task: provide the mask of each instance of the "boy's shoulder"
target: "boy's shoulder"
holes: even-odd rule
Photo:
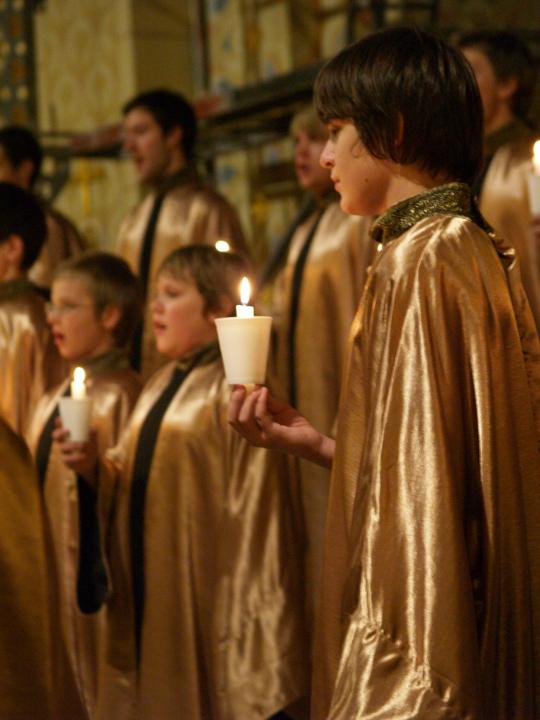
[[[444,287],[458,286],[479,292],[478,277],[490,278],[486,281],[490,287],[501,282],[505,283],[505,260],[498,239],[465,216],[438,214],[422,220],[386,246],[375,261],[371,281],[373,292],[385,294],[389,292],[394,296],[413,291],[414,286]]]
[[[39,288],[29,281],[25,280],[13,280],[0,283],[0,315],[7,317],[30,317],[34,324],[46,324],[45,311],[46,296]]]
[[[456,258],[463,264],[467,255],[478,252],[478,248],[483,248],[489,252],[494,252],[495,248],[492,235],[472,220],[465,216],[440,213],[423,219],[418,222],[389,244],[387,251],[383,255],[397,263],[405,270],[410,270],[423,265]]]
[[[125,394],[132,396],[137,397],[142,389],[143,383],[139,374],[130,367],[113,367],[102,370],[91,378],[92,395],[107,394],[120,395]]]

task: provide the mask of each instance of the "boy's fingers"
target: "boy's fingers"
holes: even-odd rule
[[[235,385],[232,390],[229,402],[228,415],[228,419],[229,423],[233,423],[237,421],[238,417],[245,395],[245,389],[243,386]]]

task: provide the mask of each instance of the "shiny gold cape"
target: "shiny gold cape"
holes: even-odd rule
[[[117,674],[117,682],[103,689],[99,719],[134,717],[146,720],[208,720],[264,719],[306,692],[307,672],[302,631],[298,548],[286,459],[250,446],[231,429],[226,420],[229,394],[220,359],[194,367],[172,400],[161,423],[150,472],[145,505],[145,599],[140,667],[136,677],[132,608],[129,522],[130,484],[139,433],[145,417],[171,379],[174,362],[159,370],[146,386],[119,446],[109,454],[99,484],[104,518],[109,516],[109,496],[116,495],[116,510],[109,555],[113,592],[109,605],[109,663]]]
[[[404,719],[519,720],[535,717],[534,694],[540,659],[539,646],[540,476],[538,450],[540,349],[513,252],[466,218],[436,213],[442,204],[428,192],[418,198],[426,205],[416,224],[389,238],[373,266],[351,331],[348,363],[341,400],[327,527],[312,712],[315,720]]]
[[[223,239],[229,242],[232,248],[248,256],[241,228],[235,211],[222,196],[196,178],[192,178],[174,187],[167,192],[160,211],[155,233],[149,271],[147,298],[152,298],[156,273],[165,257],[178,247],[193,244],[214,245],[217,240]],[[138,274],[143,239],[156,196],[156,191],[152,191],[130,212],[121,225],[116,250],[130,265],[133,271]],[[142,361],[142,375],[146,379],[166,361],[156,350],[152,329],[151,310],[147,303],[144,325]]]
[[[0,283],[0,377],[2,381],[0,396],[0,414],[18,434],[25,434],[33,410],[45,391],[54,385],[65,375],[66,366],[55,348],[45,317],[44,299],[30,282],[24,279],[18,279]]]
[[[63,261],[70,257],[81,253],[84,249],[84,242],[72,222],[51,206],[40,200],[46,216],[47,232],[46,240],[38,257],[31,267],[28,273],[29,279],[39,286],[50,288],[55,269]]]
[[[51,578],[55,594],[53,625],[56,642],[63,646],[59,653],[65,654],[69,668],[63,669],[61,706],[58,716],[72,720],[94,717],[98,678],[103,651],[104,611],[89,615],[81,613],[77,605],[77,581],[79,557],[79,517],[77,479],[75,474],[65,466],[54,443],[51,450],[43,489],[49,539]],[[134,406],[141,387],[140,377],[127,366],[127,361],[121,353],[114,351],[84,365],[88,378],[88,394],[92,399],[92,425],[97,431],[98,448],[101,454],[116,444]],[[29,444],[34,454],[44,426],[67,387],[69,379],[43,397],[36,410],[29,433]],[[71,695],[67,692],[68,678],[73,682]]]
[[[349,330],[363,289],[368,267],[376,254],[377,245],[368,235],[370,219],[347,216],[334,200],[325,208],[312,240],[303,273],[295,332],[296,408],[325,434],[333,434],[338,407],[342,373]],[[322,543],[330,474],[328,470],[301,460],[298,464],[301,481],[302,502],[308,542],[306,560],[306,587],[309,615],[313,612],[314,597],[321,570]],[[290,390],[289,355],[290,311],[293,275],[298,256],[313,226],[318,210],[305,220],[297,229],[292,239],[286,264],[275,282],[273,315],[275,320],[277,357],[277,375],[282,386]]]
[[[7,719],[53,720],[56,716],[52,710],[52,668],[50,662],[49,603],[42,510],[37,479],[30,455],[24,442],[0,419],[0,555],[1,571],[0,596],[0,717]]]
[[[526,134],[521,138],[504,144],[496,150],[483,183],[480,198],[480,210],[498,234],[506,240],[510,246],[514,247],[519,257],[522,280],[535,320],[537,328],[540,332],[540,251],[530,230],[531,216],[527,178],[532,169],[531,161],[534,138],[526,128]]]

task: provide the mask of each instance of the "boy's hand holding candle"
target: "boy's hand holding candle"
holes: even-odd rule
[[[272,318],[268,316],[255,316],[253,306],[248,305],[251,290],[248,279],[243,277],[240,288],[240,295],[242,304],[236,306],[236,317],[222,318],[216,319],[217,332],[227,380],[230,385],[246,385],[263,384],[265,380]]]

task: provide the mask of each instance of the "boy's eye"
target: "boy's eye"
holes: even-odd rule
[[[337,138],[339,134],[341,127],[331,126],[328,129],[328,135],[330,140],[335,141]]]

